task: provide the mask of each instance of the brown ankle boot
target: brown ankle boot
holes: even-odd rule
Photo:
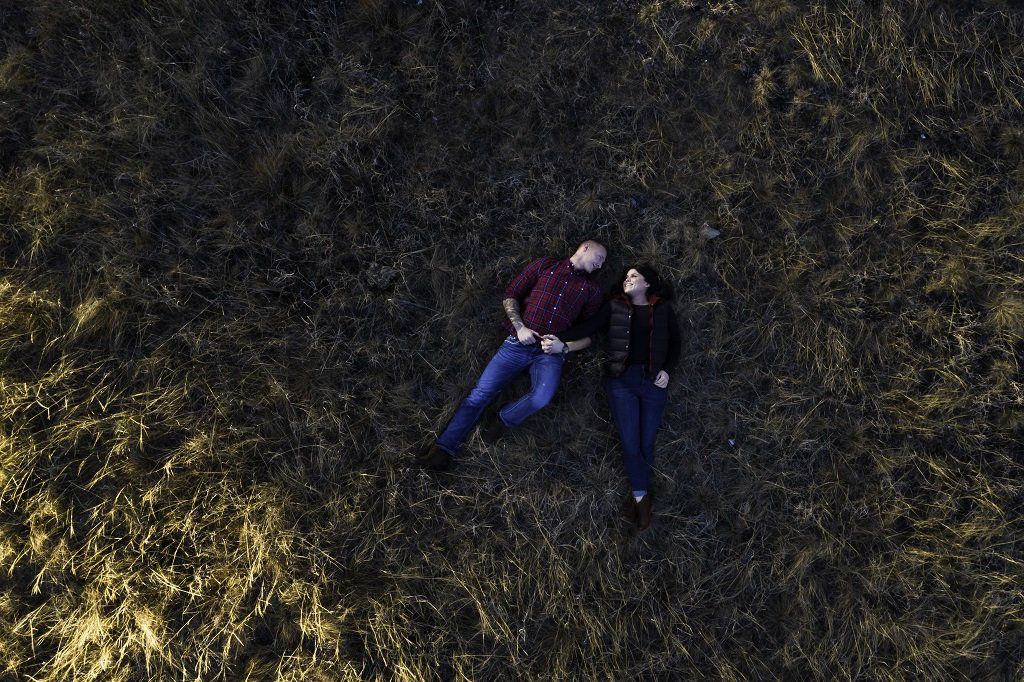
[[[645,530],[650,526],[652,519],[652,505],[650,493],[647,493],[639,502],[635,502],[635,509],[637,529],[639,531]]]
[[[635,526],[637,522],[637,504],[634,497],[630,495],[623,506],[623,516],[628,522],[630,526]]]

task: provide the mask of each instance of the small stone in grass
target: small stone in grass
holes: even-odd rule
[[[702,238],[708,240],[713,239],[717,237],[721,234],[719,230],[712,228],[709,224],[705,222],[701,227],[700,234]]]

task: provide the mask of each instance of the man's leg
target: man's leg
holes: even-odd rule
[[[549,355],[538,349],[531,349],[532,357],[530,365],[531,390],[519,399],[503,407],[500,411],[498,417],[506,427],[515,427],[519,425],[529,417],[547,405],[553,397],[557,389],[564,364],[564,357],[560,355]]]
[[[453,456],[485,409],[508,383],[513,378],[529,364],[531,354],[516,341],[506,340],[485,368],[473,390],[462,402],[436,443],[437,447]]]

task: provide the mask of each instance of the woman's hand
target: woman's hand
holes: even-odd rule
[[[565,344],[555,336],[550,334],[542,336],[541,344],[543,351],[547,354],[558,354],[562,352],[563,347]]]
[[[654,381],[655,385],[660,388],[666,388],[668,384],[669,380],[669,375],[666,371],[662,370],[657,375]]]

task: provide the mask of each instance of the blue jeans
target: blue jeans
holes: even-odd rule
[[[525,369],[530,369],[531,389],[527,394],[503,407],[499,412],[499,417],[506,426],[513,427],[517,426],[549,403],[558,387],[564,363],[563,355],[548,355],[543,352],[539,342],[529,345],[522,345],[515,336],[509,335],[483,371],[475,387],[462,402],[437,442],[439,448],[453,455],[477,422],[485,409],[509,382]]]
[[[667,389],[657,387],[652,380],[645,376],[644,365],[628,365],[623,373],[617,377],[606,379],[605,386],[614,420],[621,440],[624,464],[633,490],[648,490],[656,435],[667,400]]]

